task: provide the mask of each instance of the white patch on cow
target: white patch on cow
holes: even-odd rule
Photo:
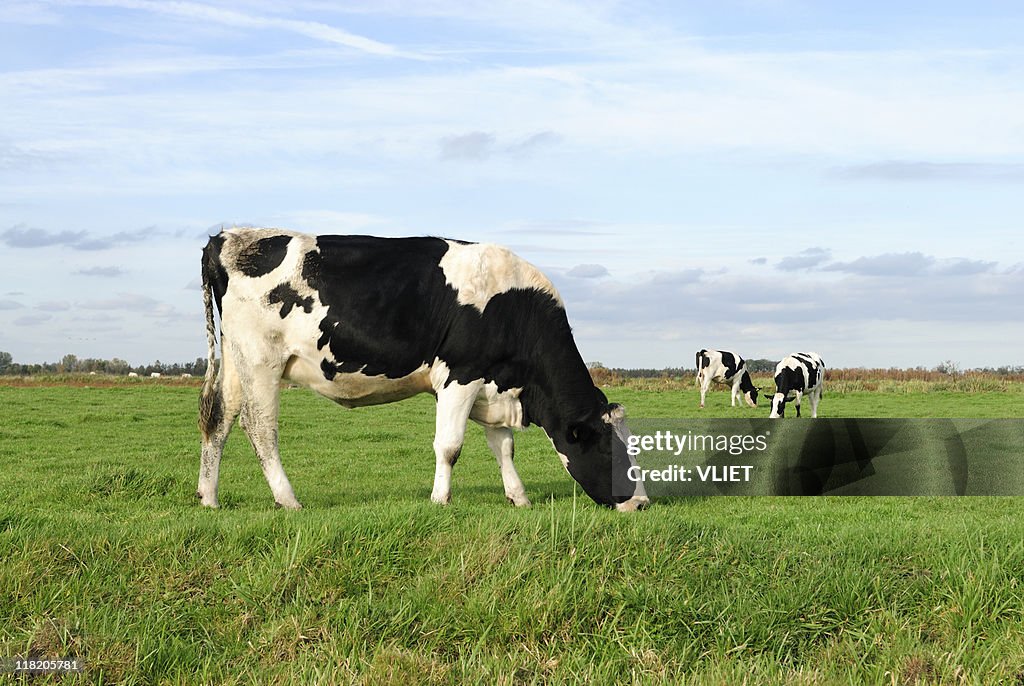
[[[769,418],[778,418],[781,416],[780,411],[782,404],[785,399],[785,395],[781,393],[776,393],[773,397],[772,401],[771,412]]]
[[[492,296],[516,289],[531,289],[548,293],[560,307],[565,307],[561,297],[551,282],[536,267],[517,256],[506,248],[491,244],[462,244],[447,240],[449,247],[439,264],[446,278],[446,283],[456,290],[458,304],[475,306],[482,313]]]
[[[471,411],[470,418],[482,425],[490,427],[501,427],[519,429],[523,429],[523,410],[519,397],[523,388],[512,388],[502,392],[498,391],[497,383],[492,382],[486,383],[477,398]]]
[[[289,358],[284,370],[284,378],[307,387],[345,407],[353,408],[388,403],[405,399],[421,393],[433,391],[428,367],[426,363],[406,376],[392,378],[382,375],[366,375],[361,372],[337,373],[332,380],[326,379],[320,366],[321,355],[314,358],[294,355]]]

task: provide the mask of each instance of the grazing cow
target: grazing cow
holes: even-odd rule
[[[737,401],[742,396],[750,407],[757,407],[758,388],[754,385],[741,357],[732,352],[702,349],[696,353],[697,382],[701,391],[700,408],[704,408],[706,394],[713,382],[731,384],[731,406],[735,407]]]
[[[775,372],[776,393],[773,398],[770,418],[784,417],[784,408],[790,394],[794,394],[797,417],[800,417],[801,396],[805,394],[811,399],[812,417],[817,417],[817,408],[822,394],[825,365],[818,353],[795,353],[788,356],[778,363]]]
[[[277,428],[280,379],[305,385],[344,406],[355,407],[398,401],[426,391],[436,396],[434,503],[449,503],[451,469],[460,455],[468,418],[481,425],[499,466],[507,498],[518,507],[530,504],[513,463],[513,430],[536,424],[545,431],[568,472],[595,502],[629,512],[648,505],[643,483],[628,481],[627,471],[634,463],[624,448],[629,436],[622,406],[611,404],[594,384],[574,342],[560,295],[541,272],[503,247],[434,238],[380,238],[364,236],[314,236],[272,229],[230,229],[210,238],[203,252],[202,273],[210,360],[200,400],[202,451],[197,496],[205,506],[216,507],[219,466],[224,443],[236,416],[251,440],[278,507],[301,508],[280,463]],[[214,302],[221,317],[221,366],[214,377],[216,336]]]

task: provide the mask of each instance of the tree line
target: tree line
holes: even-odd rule
[[[171,376],[186,374],[205,376],[208,361],[204,358],[196,358],[193,362],[177,363],[164,363],[159,360],[149,364],[134,366],[119,358],[106,359],[80,358],[73,354],[66,355],[58,362],[35,364],[23,364],[15,362],[11,353],[0,351],[0,375],[13,376],[26,376],[42,374],[89,373],[116,375],[127,375],[130,371],[146,377],[154,372]],[[587,365],[593,372],[599,370],[623,378],[652,378],[692,376],[696,370],[688,367],[664,368],[607,368],[600,362],[592,362]],[[924,373],[928,372],[956,376],[968,371],[1004,376],[1015,376],[1024,374],[1024,365],[1007,365],[964,370],[955,362],[947,360],[932,368],[918,367],[903,371]],[[765,359],[747,359],[746,366],[751,373],[773,373],[778,361]]]
[[[194,376],[203,376],[207,370],[207,359],[198,357],[194,362],[177,363],[165,363],[157,360],[149,364],[134,366],[120,358],[105,359],[91,358],[80,358],[73,354],[65,355],[60,361],[38,364],[25,364],[15,362],[12,355],[7,352],[0,351],[0,375],[15,376],[26,376],[42,374],[90,373],[116,375],[126,375],[132,371],[144,377],[154,372],[177,377],[183,374],[190,374]]]

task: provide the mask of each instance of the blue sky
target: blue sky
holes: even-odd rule
[[[1024,40],[1024,12],[1016,2],[841,3],[768,0],[705,2],[418,1],[327,2],[94,0],[42,2],[13,0],[0,5],[0,345],[20,362],[53,361],[65,355],[183,362],[206,354],[198,276],[204,237],[223,225],[268,225],[313,232],[443,236],[503,243],[545,270],[562,292],[584,358],[613,366],[688,366],[700,347],[730,348],[745,356],[777,358],[795,350],[816,349],[831,366],[931,366],[950,358],[965,367],[1024,363]]]

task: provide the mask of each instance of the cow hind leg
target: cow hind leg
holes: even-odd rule
[[[449,504],[451,497],[451,478],[452,468],[459,458],[464,441],[466,425],[475,400],[479,392],[481,383],[472,383],[465,386],[452,381],[448,386],[440,388],[437,392],[437,402],[433,448],[435,453],[435,475],[431,498],[433,502],[440,504]]]
[[[706,395],[709,389],[711,384],[711,380],[707,376],[703,376],[701,379],[700,391],[701,395],[700,400],[700,406],[701,408],[705,407],[705,403]]]
[[[514,454],[514,439],[512,430],[508,428],[485,427],[485,432],[488,444],[496,459],[501,473],[505,494],[508,500],[517,507],[529,507],[531,503],[526,495],[524,486],[515,468],[513,460]]]
[[[235,420],[239,413],[242,401],[241,386],[233,365],[229,361],[222,360],[217,376],[208,386],[204,385],[200,401],[201,457],[196,496],[203,506],[215,508],[219,507],[217,492],[218,488],[220,463],[224,446]]]
[[[282,467],[278,445],[279,393],[281,370],[269,365],[252,365],[248,378],[242,378],[245,395],[241,409],[241,423],[258,457],[263,472],[278,507],[297,510],[302,508]]]

